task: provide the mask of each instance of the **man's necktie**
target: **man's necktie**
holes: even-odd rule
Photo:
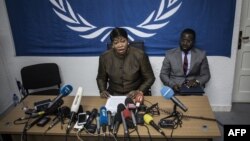
[[[188,64],[187,53],[185,53],[183,66],[183,70],[185,75],[187,75]]]

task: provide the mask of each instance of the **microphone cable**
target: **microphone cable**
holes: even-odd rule
[[[117,141],[117,140],[114,134],[111,132],[110,134],[114,139],[116,141]]]
[[[27,141],[27,133],[26,126],[25,124],[23,131],[21,135],[21,141]]]
[[[103,131],[102,129],[103,133],[103,141],[106,141],[106,130]],[[103,126],[103,128],[104,128],[104,127]],[[105,126],[105,128],[106,128],[106,127]]]
[[[196,116],[186,115],[178,112],[179,116],[180,114],[179,118],[178,118],[175,120],[173,122],[174,127],[172,129],[171,133],[171,137],[172,139],[173,130],[177,128],[179,124],[181,127],[182,121],[182,119],[190,118],[195,119],[205,120],[212,121],[216,121],[219,125],[223,127],[223,124],[219,121],[217,119],[211,118],[200,116]],[[171,113],[171,112],[160,108],[160,112],[161,111],[165,113],[170,115],[174,113]]]
[[[173,135],[174,129],[178,128],[179,126],[182,127],[182,123],[183,115],[181,112],[176,111],[175,107],[173,111],[174,112],[170,112],[166,110],[160,108],[159,110],[165,113],[169,114],[169,116],[167,116],[161,119],[160,120],[158,123],[159,126],[163,128],[170,128],[172,129],[170,135],[170,139],[172,139]],[[168,125],[164,125],[164,123],[168,123]]]
[[[141,139],[140,135],[137,128],[136,130],[135,128],[135,130],[137,133],[139,141],[141,141]]]
[[[25,124],[21,135],[21,141],[27,141],[27,128],[29,121],[31,118],[28,118],[26,122],[23,123]]]
[[[134,132],[135,131],[136,131],[139,141],[141,141],[141,138],[139,133],[137,129],[135,129],[130,132],[128,133],[130,134]]]
[[[123,140],[127,141],[131,141],[130,135],[128,133],[126,137],[125,133],[123,138],[125,138]]]
[[[68,137],[68,133],[69,134],[71,127],[70,129],[66,127],[65,140],[66,141],[67,141]],[[67,124],[70,122],[69,120]],[[70,116],[69,119],[70,121]]]
[[[67,141],[68,134],[66,130],[65,139],[65,141]]]
[[[112,134],[112,133],[109,129],[108,131],[108,137],[111,138]]]
[[[24,124],[28,123],[26,122],[31,118],[27,119],[23,119],[19,118],[13,121],[14,126],[15,125]],[[22,122],[20,122],[21,120]],[[24,120],[25,121],[23,121],[23,120]]]
[[[183,114],[180,112],[175,111],[177,112],[170,114],[170,115],[165,117],[161,119],[160,119],[159,123],[160,123],[165,120],[170,119],[167,121],[171,121],[173,129],[176,129],[179,125],[181,128],[182,124]]]
[[[37,117],[32,117],[32,114],[28,114],[27,116],[18,118],[17,119],[13,121],[13,124],[17,125],[22,124],[26,124],[30,119],[39,117],[39,115],[35,116]],[[24,122],[19,122],[22,121]],[[41,115],[40,114],[40,116],[41,116]]]
[[[123,140],[127,141],[131,141],[130,135],[129,128],[127,127],[127,131],[129,132],[125,133],[124,131],[124,136],[123,137],[124,139]],[[126,123],[125,125],[126,127],[127,125]]]
[[[83,128],[82,129],[77,131],[77,136],[78,140],[83,141],[85,140],[81,139],[81,131],[84,131],[88,134],[92,136],[99,137],[97,136],[103,135],[104,137],[104,133],[98,134],[90,133],[83,125]],[[114,134],[111,132],[110,134],[113,138],[115,141],[118,141]]]
[[[114,116],[112,116],[112,112],[111,111],[107,111],[108,117],[108,137],[110,140],[113,132],[114,119]]]
[[[219,122],[217,123],[221,126],[223,126],[223,124],[221,122],[214,118],[210,118],[201,116],[195,116],[187,115],[183,114],[182,117],[185,118],[190,118],[203,120],[214,121]],[[160,108],[160,112],[161,111],[167,114],[171,115],[171,112]]]
[[[43,135],[47,135],[45,134],[51,129],[59,122],[60,122],[59,116],[58,115],[56,116],[52,119],[52,124],[47,128],[43,134]]]
[[[150,141],[152,141],[152,137],[149,130],[148,126],[144,124],[145,125],[141,125],[144,126],[146,128],[149,136]]]
[[[78,129],[76,133],[77,139],[80,141],[84,141],[80,136],[80,134],[82,130],[83,129]],[[84,126],[83,127],[84,129]],[[86,129],[86,128],[85,127],[85,129]]]
[[[184,115],[182,116],[185,118],[189,118],[198,119],[212,121],[216,121],[219,125],[223,127],[224,125],[219,121],[217,119],[204,117],[202,116],[198,116],[200,117],[196,116]]]

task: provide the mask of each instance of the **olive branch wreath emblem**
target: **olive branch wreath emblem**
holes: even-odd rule
[[[53,9],[57,16],[61,18],[63,21],[67,22],[66,26],[70,29],[72,30],[80,33],[79,36],[86,39],[92,39],[97,37],[100,36],[102,37],[100,41],[103,42],[108,36],[110,32],[113,27],[111,26],[97,27],[89,22],[83,17],[78,13],[75,13],[70,4],[67,0],[50,0],[50,1],[54,7],[53,8]],[[179,0],[168,0],[167,9],[168,9],[164,14],[165,0],[161,0],[160,6],[159,6],[158,10],[153,10],[146,19],[135,27],[124,26],[121,28],[124,28],[128,30],[136,36],[140,37],[145,38],[151,37],[155,35],[157,30],[167,25],[169,22],[168,18],[175,14],[181,6],[182,2],[179,2],[179,4],[173,5]],[[127,35],[131,41],[134,41],[134,39],[131,35]],[[141,30],[146,30],[149,32],[145,32]],[[104,32],[108,32],[105,35]]]

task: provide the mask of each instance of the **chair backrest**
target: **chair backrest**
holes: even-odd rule
[[[144,42],[142,41],[130,41],[129,44],[134,47],[137,48],[144,50]],[[111,49],[112,48],[112,44],[111,43],[107,43],[107,49]]]
[[[58,65],[54,63],[40,63],[42,64],[37,64],[24,67],[21,70],[21,74],[23,86],[26,89],[27,93],[29,89],[37,89],[49,87],[55,86],[57,85],[60,89],[61,79],[58,66]]]

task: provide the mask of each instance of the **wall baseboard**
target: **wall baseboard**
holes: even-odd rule
[[[0,120],[3,116],[4,115],[9,111],[14,108],[14,104],[12,102],[12,104],[7,107],[7,108],[0,112]]]
[[[212,111],[217,112],[230,112],[232,107],[232,105],[224,106],[215,106],[211,105]]]

